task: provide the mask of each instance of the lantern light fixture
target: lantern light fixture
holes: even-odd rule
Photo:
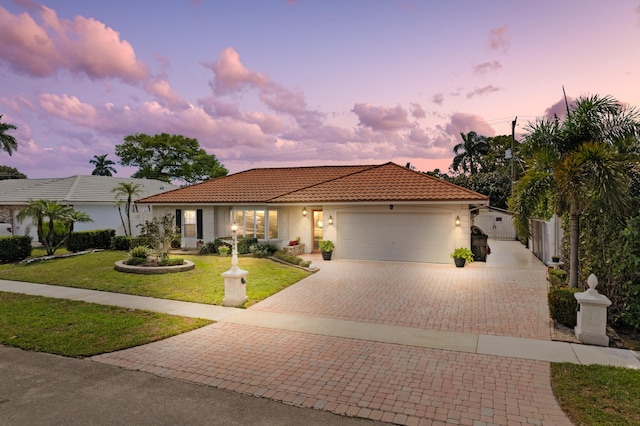
[[[461,221],[458,215],[457,217],[456,215],[455,224],[458,228],[461,224]]]
[[[331,215],[330,215],[328,220],[328,224],[331,225],[333,225],[333,219]]]
[[[305,206],[302,211],[303,217],[306,217],[307,215],[307,211]]]

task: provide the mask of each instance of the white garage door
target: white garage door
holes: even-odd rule
[[[337,224],[339,254],[341,258],[375,260],[438,263],[451,263],[449,255],[453,248],[454,224],[450,214],[415,213],[339,213]]]

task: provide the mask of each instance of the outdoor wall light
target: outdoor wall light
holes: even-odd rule
[[[306,207],[304,208],[303,209],[302,213],[304,218],[305,216],[306,218],[307,212]]]
[[[461,224],[461,221],[458,215],[457,217],[456,215],[455,224],[458,228]]]
[[[330,215],[328,220],[328,224],[331,225],[333,225],[333,219],[331,215]]]

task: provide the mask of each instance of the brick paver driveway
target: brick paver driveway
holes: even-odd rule
[[[462,424],[469,425],[500,424],[570,424],[556,403],[549,382],[549,363],[545,362],[327,336],[260,327],[221,322],[210,326],[156,343],[93,358],[99,361],[277,400],[296,405],[400,424]],[[453,265],[437,265],[347,261],[319,262],[323,270],[249,309],[253,311],[273,312],[457,332],[549,339],[550,333],[546,303],[545,268],[517,243],[493,242],[489,262],[457,270]]]

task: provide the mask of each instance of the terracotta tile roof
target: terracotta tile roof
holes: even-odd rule
[[[488,201],[488,197],[428,175],[413,171],[393,163],[388,163],[381,165],[297,167],[291,168],[275,168],[253,169],[145,198],[138,202],[159,204],[190,203],[205,204],[216,203],[224,204],[237,203],[317,203],[340,202],[460,201],[477,202]]]

